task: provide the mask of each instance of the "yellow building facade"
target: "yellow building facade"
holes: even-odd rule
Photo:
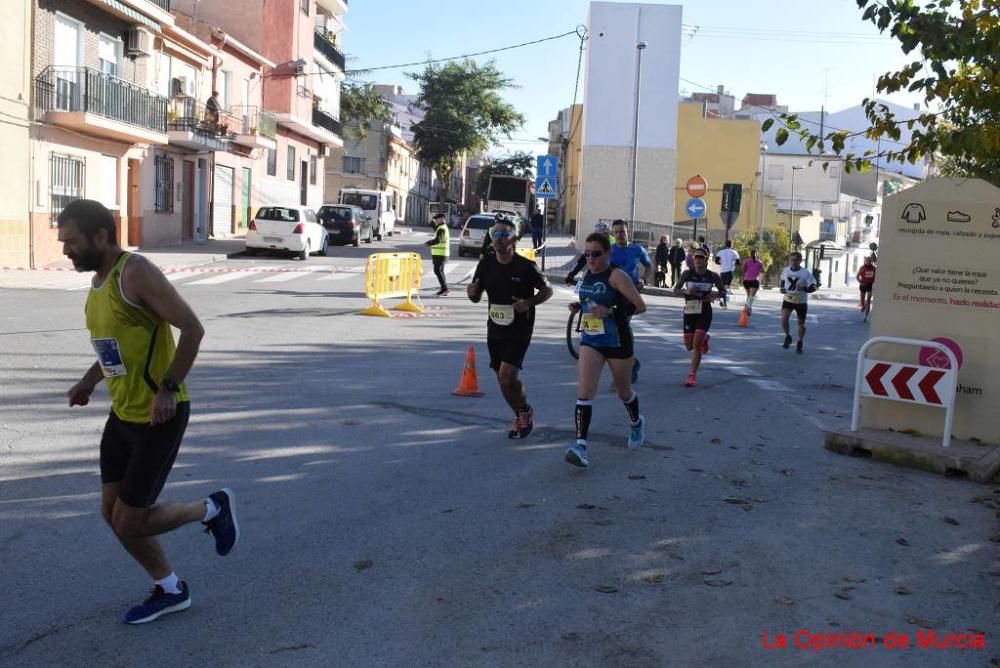
[[[675,207],[671,223],[691,220],[685,209],[690,196],[686,192],[687,180],[699,174],[708,183],[708,192],[703,196],[708,210],[698,224],[699,236],[704,234],[706,219],[710,238],[722,239],[725,229],[720,216],[722,186],[726,183],[740,183],[743,187],[740,215],[729,234],[759,229],[761,218],[760,179],[757,174],[760,160],[760,124],[754,120],[705,118],[703,102],[682,102],[678,106],[677,167],[675,189]],[[778,220],[774,206],[765,201],[764,225],[776,225]]]

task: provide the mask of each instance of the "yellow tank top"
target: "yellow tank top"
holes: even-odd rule
[[[111,397],[112,409],[121,421],[148,424],[154,396],[174,357],[175,345],[170,324],[149,310],[129,302],[122,293],[121,272],[132,254],[123,252],[100,287],[91,288],[85,306],[86,324]],[[176,397],[178,402],[189,400],[183,383]]]

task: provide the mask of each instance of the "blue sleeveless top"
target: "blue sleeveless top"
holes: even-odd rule
[[[581,341],[593,347],[602,348],[614,348],[623,345],[623,329],[629,327],[626,317],[620,311],[616,311],[603,318],[596,318],[590,314],[590,304],[596,304],[612,309],[615,305],[624,303],[624,299],[610,283],[611,274],[617,267],[611,263],[608,269],[598,274],[587,273],[580,284],[579,295],[583,318],[581,325]]]

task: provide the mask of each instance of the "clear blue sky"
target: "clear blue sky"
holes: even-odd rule
[[[834,111],[858,104],[873,93],[875,77],[910,61],[890,37],[880,35],[874,26],[862,22],[855,0],[684,0],[657,4],[682,4],[685,27],[681,50],[681,94],[724,87],[740,100],[745,93],[773,93],[793,111],[818,110],[825,100],[827,110]],[[390,0],[350,0],[344,46],[350,70],[454,56],[506,46],[567,32],[586,23],[589,0],[440,0],[425,2]],[[490,59],[520,86],[504,95],[527,119],[525,126],[514,134],[514,141],[490,152],[497,156],[517,149],[544,153],[546,146],[534,140],[547,134],[547,123],[572,102],[579,46],[575,35],[477,58],[481,63]],[[416,85],[403,74],[421,67],[375,71],[365,79],[379,83],[402,85],[407,93],[417,93]],[[914,94],[900,94],[887,98],[907,107],[921,100]],[[582,73],[578,102],[583,96]]]

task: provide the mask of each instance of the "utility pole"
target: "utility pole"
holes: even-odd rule
[[[636,45],[637,55],[637,59],[635,85],[634,108],[633,139],[632,144],[631,187],[630,222],[629,220],[630,228],[634,226],[636,207],[635,197],[636,189],[637,167],[637,151],[640,98],[641,65],[643,52],[647,46],[647,41],[639,41]]]

